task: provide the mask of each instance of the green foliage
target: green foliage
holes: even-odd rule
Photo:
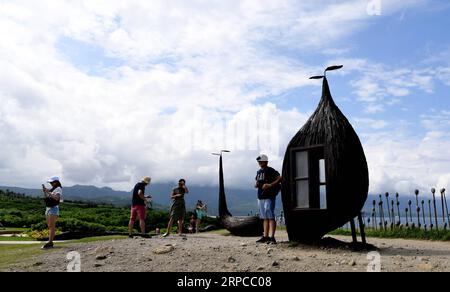
[[[127,232],[130,213],[129,208],[117,207],[106,204],[98,204],[82,202],[66,201],[60,205],[60,211],[61,215],[57,223],[58,230],[65,232],[75,232],[102,233],[106,231],[121,232]],[[22,227],[29,228],[34,231],[42,231],[47,229],[44,212],[45,210],[45,205],[42,199],[27,197],[23,195],[10,192],[5,192],[0,190],[0,224],[4,226],[13,227]],[[149,231],[165,227],[168,221],[168,213],[163,211],[149,211],[146,222],[146,229]]]

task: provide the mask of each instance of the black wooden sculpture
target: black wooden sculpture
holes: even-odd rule
[[[360,213],[367,199],[369,182],[366,158],[360,140],[350,123],[333,101],[326,76],[326,72],[339,69],[344,66],[335,66],[326,68],[324,76],[315,76],[310,79],[323,79],[322,97],[315,112],[288,145],[283,164],[283,178],[282,197],[288,234],[290,240],[302,242],[313,242],[321,239],[325,234],[338,228],[350,221],[354,230],[354,218],[359,216],[361,221]],[[357,237],[355,231],[354,242]]]
[[[228,209],[227,204],[225,192],[224,182],[223,167],[223,153],[228,151],[224,150],[219,154],[214,153],[214,155],[219,155],[219,219],[222,226],[226,229],[232,234],[238,236],[259,236],[263,233],[262,227],[262,223],[260,219],[256,216],[232,216]]]

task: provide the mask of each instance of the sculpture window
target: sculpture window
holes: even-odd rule
[[[326,168],[324,154],[324,148],[320,146],[311,148],[294,150],[294,158],[295,188],[293,193],[295,194],[295,209],[327,209],[327,191]]]

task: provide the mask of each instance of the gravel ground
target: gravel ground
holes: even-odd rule
[[[187,235],[184,239],[174,234],[167,238],[159,238],[144,239],[140,238],[105,241],[81,244],[75,244],[56,248],[51,252],[9,268],[9,271],[66,271],[69,262],[66,258],[67,252],[76,251],[81,255],[81,270],[88,272],[132,271],[185,272],[264,272],[289,271],[293,272],[306,271],[366,271],[370,263],[367,252],[354,252],[346,248],[332,248],[288,245],[286,233],[280,232],[278,239],[280,243],[274,247],[255,243],[256,238],[245,238],[212,234]],[[376,246],[381,256],[381,271],[450,271],[450,243],[393,239],[369,239],[370,243]],[[337,239],[348,242],[351,238],[338,236],[332,236]]]

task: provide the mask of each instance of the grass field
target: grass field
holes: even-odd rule
[[[12,265],[20,263],[26,263],[36,257],[48,253],[50,253],[54,250],[41,250],[39,244],[34,244],[32,245],[0,245],[0,271],[5,271]],[[78,240],[74,240],[69,242],[59,243],[58,246],[65,247],[71,246],[75,244],[84,243],[88,243],[101,241],[114,240],[118,240],[125,239],[125,236],[105,236],[101,237],[96,237],[86,238]]]
[[[44,251],[40,249],[38,245],[0,245],[0,271],[3,271],[13,264],[19,263],[29,260],[35,256],[41,255],[50,251]]]

